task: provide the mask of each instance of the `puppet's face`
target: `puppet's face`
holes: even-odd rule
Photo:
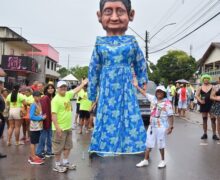
[[[102,11],[97,13],[99,21],[102,25],[105,30],[107,31],[107,35],[123,35],[126,31],[128,27],[129,21],[132,21],[134,16],[134,12],[132,9],[131,12],[127,12],[127,10],[125,6],[122,2],[118,1],[114,2],[106,2]]]

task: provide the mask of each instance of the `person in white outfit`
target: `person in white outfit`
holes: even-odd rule
[[[137,81],[134,81],[134,85],[137,89],[139,91],[151,102],[151,108],[150,125],[148,128],[147,132],[147,136],[146,145],[147,147],[145,155],[145,159],[136,165],[136,167],[140,167],[147,166],[149,163],[149,157],[151,150],[155,147],[156,143],[160,151],[161,156],[161,160],[158,166],[158,168],[163,168],[166,166],[165,157],[166,138],[167,134],[171,134],[173,129],[174,114],[171,102],[166,98],[166,90],[164,86],[158,86],[156,90],[155,96],[149,94],[145,94],[145,92],[140,88],[136,82]]]

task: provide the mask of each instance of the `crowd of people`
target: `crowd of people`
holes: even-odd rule
[[[204,133],[201,138],[203,140],[208,138],[207,134],[208,118],[210,116],[213,133],[213,140],[220,140],[219,138],[220,134],[220,125],[219,114],[220,116],[219,101],[219,92],[220,86],[219,88],[220,80],[220,79],[216,86],[216,84],[212,84],[212,77],[206,74],[201,77],[201,85],[196,89],[190,84],[184,84],[176,83],[176,85],[174,85],[171,81],[169,84],[167,88],[167,98],[169,99],[173,106],[174,111],[176,116],[186,117],[186,112],[187,110],[192,111],[199,111],[202,115],[203,123],[203,127]],[[217,124],[216,122],[217,119]],[[218,136],[217,134],[218,131]]]
[[[4,130],[7,130],[7,146],[13,145],[12,138],[13,132],[15,136],[15,145],[17,146],[26,144],[30,144],[30,154],[28,161],[30,164],[39,165],[44,163],[45,157],[49,158],[50,157],[55,156],[55,162],[54,171],[63,172],[67,171],[67,169],[74,169],[77,167],[73,164],[69,163],[68,158],[70,151],[72,148],[72,105],[70,102],[80,90],[82,95],[78,95],[79,101],[82,101],[82,106],[80,106],[80,123],[86,122],[86,127],[90,117],[90,112],[93,104],[88,100],[86,90],[88,80],[86,79],[76,88],[67,92],[67,83],[63,81],[59,81],[56,88],[52,82],[46,84],[35,81],[32,86],[21,87],[17,84],[14,85],[12,91],[7,90],[4,86],[4,82],[0,81],[0,89],[1,93],[0,98],[0,120],[0,137],[4,138]],[[6,155],[0,154],[1,159],[7,156]],[[63,153],[63,160],[61,160],[61,156]],[[23,137],[21,137],[20,132],[22,132]],[[6,124],[8,128],[4,128]]]
[[[70,152],[73,146],[72,137],[72,114],[73,108],[71,104],[72,99],[77,95],[77,104],[74,128],[76,127],[79,119],[80,129],[79,134],[88,133],[93,127],[93,116],[97,115],[89,149],[90,154],[95,153],[103,157],[124,154],[136,154],[145,152],[145,159],[136,165],[138,167],[148,166],[149,162],[149,156],[151,151],[157,143],[161,156],[161,160],[158,167],[163,169],[166,165],[165,159],[166,135],[172,133],[173,129],[174,115],[185,117],[187,109],[194,110],[195,98],[200,106],[200,112],[202,112],[204,133],[201,139],[208,139],[207,128],[208,114],[211,114],[212,127],[214,140],[220,140],[216,134],[216,129],[220,132],[220,112],[220,89],[219,85],[215,87],[211,85],[211,77],[207,75],[202,76],[202,84],[196,92],[191,85],[181,84],[177,83],[175,87],[171,81],[167,89],[163,86],[157,87],[154,97],[146,93],[148,79],[146,63],[143,53],[134,36],[130,36],[124,35],[128,27],[128,23],[133,20],[135,12],[131,7],[131,0],[125,0],[113,1],[107,0],[100,0],[100,9],[97,13],[99,21],[103,26],[106,31],[107,37],[97,37],[96,43],[89,68],[89,80],[84,79],[80,85],[72,90],[68,90],[66,81],[59,81],[55,87],[52,83],[46,84],[38,82],[34,82],[32,86],[22,88],[18,85],[14,86],[11,92],[3,88],[3,82],[0,82],[0,121],[1,119],[0,138],[4,130],[4,124],[7,123],[7,145],[12,146],[12,136],[14,132],[16,146],[30,142],[30,155],[28,159],[28,163],[38,165],[44,163],[45,157],[55,156],[55,164],[53,170],[59,172],[66,172],[68,169],[75,170],[77,166],[69,161]],[[136,89],[142,93],[151,103],[151,111],[150,124],[146,132],[141,115],[136,95]],[[133,66],[135,76],[133,80],[131,66]],[[22,126],[23,137],[19,138]],[[216,128],[216,118],[218,121],[218,128]],[[0,157],[6,157],[2,153]]]

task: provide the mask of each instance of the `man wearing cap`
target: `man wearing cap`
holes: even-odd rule
[[[171,102],[166,98],[166,94],[167,92],[165,87],[163,86],[158,86],[156,90],[155,96],[153,96],[149,94],[145,94],[145,91],[139,87],[137,83],[134,80],[134,85],[137,89],[139,91],[151,102],[151,107],[150,126],[148,127],[147,134],[147,143],[146,141],[147,149],[145,155],[145,159],[136,165],[136,167],[140,167],[147,166],[149,163],[149,157],[152,147],[153,149],[157,143],[157,145],[160,151],[161,156],[161,160],[158,166],[158,168],[163,168],[166,166],[165,157],[166,138],[167,134],[171,134],[173,129],[174,114]]]
[[[68,161],[68,158],[73,145],[72,140],[72,122],[71,101],[70,101],[74,96],[76,94],[88,83],[88,79],[86,79],[82,81],[81,85],[76,88],[73,90],[67,91],[67,83],[64,81],[59,81],[57,85],[57,93],[56,95],[53,99],[51,104],[52,110],[52,118],[53,124],[52,122],[53,137],[52,141],[53,151],[55,155],[55,166],[52,170],[59,172],[66,172],[68,168],[69,169],[75,170],[76,166]],[[61,163],[61,156],[63,153],[63,160]]]

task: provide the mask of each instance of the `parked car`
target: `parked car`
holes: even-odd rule
[[[141,113],[141,114],[145,127],[148,127],[150,123],[150,103],[145,96],[144,96],[139,92],[138,91],[137,96],[139,105]],[[149,81],[147,87],[147,93],[152,94],[150,95],[155,95],[156,88],[157,86],[153,81]]]

